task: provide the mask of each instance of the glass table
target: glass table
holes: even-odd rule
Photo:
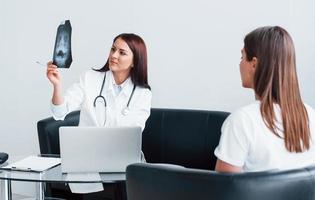
[[[52,168],[42,172],[34,172],[20,171],[6,170],[0,169],[0,179],[3,184],[4,193],[4,197],[0,198],[6,200],[12,200],[12,181],[35,182],[36,184],[36,195],[35,200],[54,199],[52,198],[45,197],[45,183],[54,183],[52,182],[59,183],[111,183],[124,182],[126,179],[126,173],[100,173],[100,179],[94,180],[83,180],[85,179],[79,180],[73,180],[65,173],[61,173],[61,166],[59,165]]]

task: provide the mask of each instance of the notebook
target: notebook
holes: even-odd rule
[[[42,157],[33,155],[25,158],[16,162],[15,162],[3,167],[0,168],[4,169],[8,169],[18,171],[41,172],[44,171],[53,167],[61,163],[59,158],[46,157]]]
[[[141,161],[141,150],[142,136],[140,127],[115,127],[111,128],[101,127],[60,127],[59,132],[60,146],[61,168],[63,173],[76,172],[125,172],[127,165]]]

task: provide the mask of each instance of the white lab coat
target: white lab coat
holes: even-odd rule
[[[131,94],[134,85],[129,77],[122,85],[122,91],[116,96],[115,87],[115,82],[111,71],[107,71],[105,83],[102,94],[105,98],[107,103],[106,118],[105,115],[105,105],[99,102],[95,108],[93,105],[94,99],[99,95],[104,77],[104,72],[99,72],[92,70],[88,70],[81,76],[79,81],[71,86],[66,92],[64,96],[64,103],[60,105],[55,105],[51,104],[51,108],[54,119],[59,120],[63,120],[67,114],[75,110],[81,110],[80,117],[79,126],[103,126],[104,122],[106,127],[121,126],[140,126],[143,130],[145,126],[145,123],[150,114],[152,93],[148,88],[136,87],[136,88],[129,104],[129,111],[127,115],[123,115],[122,112],[126,106]]]

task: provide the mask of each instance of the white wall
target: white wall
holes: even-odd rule
[[[45,76],[45,68],[34,63],[36,60],[45,63],[51,59],[57,26],[65,19],[70,19],[72,24],[72,38],[73,62],[70,70],[61,70],[65,89],[78,78],[79,74],[88,68],[101,66],[105,63],[113,37],[122,32],[134,32],[143,37],[147,44],[149,56],[149,81],[152,87],[153,97],[153,107],[222,110],[231,111],[253,100],[253,92],[241,88],[239,73],[240,49],[242,48],[244,35],[258,26],[269,25],[280,25],[284,27],[291,33],[296,45],[298,69],[302,93],[306,102],[315,107],[315,97],[312,86],[312,82],[315,78],[315,14],[313,10],[315,2],[306,0],[297,1],[293,0],[255,0],[222,1],[208,0],[161,0],[157,1],[139,0],[78,1],[74,0],[63,1],[59,0],[52,1],[32,0],[0,0],[0,89],[1,93],[0,104],[0,151],[5,151],[13,155],[24,155],[39,153],[36,125],[37,120],[50,116],[49,105],[52,88]]]

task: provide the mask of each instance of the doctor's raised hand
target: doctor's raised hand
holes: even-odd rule
[[[56,65],[52,64],[52,61],[49,61],[47,64],[47,71],[46,73],[47,77],[51,83],[55,86],[60,84],[60,75],[59,73]]]
[[[52,100],[52,103],[56,105],[62,104],[61,87],[61,80],[59,72],[56,65],[52,64],[52,61],[49,61],[47,64],[47,68],[46,75],[49,80],[52,84],[54,89]]]
[[[108,127],[115,126],[139,126],[144,129],[145,123],[150,114],[152,96],[150,87],[148,83],[147,66],[147,53],[145,44],[142,38],[137,35],[130,33],[124,33],[115,37],[112,44],[109,48],[109,53],[105,65],[98,69],[90,69],[82,73],[78,81],[68,88],[64,96],[61,92],[61,79],[57,67],[50,62],[47,65],[47,76],[53,87],[53,93],[51,107],[53,117],[57,120],[63,120],[67,114],[75,110],[81,110],[80,117],[79,126],[104,126]]]

